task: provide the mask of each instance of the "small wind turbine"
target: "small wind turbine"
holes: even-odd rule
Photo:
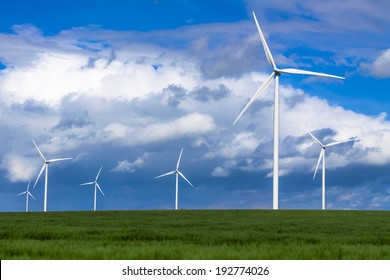
[[[35,200],[34,196],[30,193],[29,188],[31,180],[29,180],[26,191],[23,192],[16,195],[19,196],[25,194],[26,194],[26,210],[24,211],[28,212],[28,206],[29,196],[30,196]]]
[[[313,178],[313,181],[315,177],[320,163],[322,158],[323,167],[322,165],[322,210],[325,210],[325,151],[327,147],[334,146],[343,143],[353,141],[356,139],[351,139],[343,141],[334,142],[326,145],[324,145],[310,132],[308,132],[313,139],[321,146],[321,151],[318,160],[315,170]]]
[[[186,180],[188,184],[189,184],[193,187],[192,183],[179,171],[179,167],[181,158],[183,152],[183,148],[182,148],[177,162],[176,169],[172,171],[161,175],[156,177],[155,179],[166,176],[174,174],[176,174],[176,186],[175,203],[175,210],[179,209],[178,208],[178,176],[180,175],[182,178]]]
[[[44,199],[44,212],[48,211],[47,210],[47,198],[48,178],[48,168],[50,163],[60,161],[73,159],[71,158],[62,158],[47,160],[42,153],[37,145],[34,140],[32,140],[37,150],[44,161],[44,163],[34,184],[34,189],[40,177],[44,170],[45,170],[45,180]]]
[[[285,69],[278,69],[271,53],[261,29],[254,12],[253,11],[253,16],[260,36],[267,59],[273,68],[273,71],[269,77],[265,81],[252,98],[244,108],[238,116],[234,122],[233,125],[237,122],[244,113],[256,99],[262,93],[267,89],[273,79],[275,80],[274,95],[274,141],[273,164],[273,209],[278,209],[278,189],[279,166],[279,88],[279,77],[283,74],[300,74],[320,76],[342,79],[344,79],[343,77],[303,70],[287,68]]]
[[[95,179],[95,181],[84,183],[79,185],[82,185],[80,186],[90,185],[94,185],[94,211],[96,211],[96,193],[97,193],[96,189],[98,188],[100,192],[101,192],[103,196],[105,196],[99,185],[97,181],[99,176],[102,169],[102,166],[99,170]]]

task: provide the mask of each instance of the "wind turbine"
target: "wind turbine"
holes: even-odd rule
[[[28,204],[29,196],[31,196],[35,201],[35,197],[30,193],[29,188],[31,180],[29,180],[26,191],[25,191],[21,193],[17,194],[17,196],[21,195],[26,194],[26,212],[28,212]]]
[[[97,181],[99,176],[102,169],[102,166],[99,170],[95,179],[95,181],[84,183],[79,185],[82,185],[80,186],[90,185],[94,185],[94,211],[96,211],[96,192],[97,194],[96,189],[98,188],[100,192],[101,192],[103,196],[105,196],[99,185]]]
[[[253,16],[260,36],[267,59],[273,68],[273,72],[268,77],[262,85],[241,112],[236,119],[233,124],[234,125],[255,100],[267,89],[273,79],[274,79],[275,83],[274,92],[274,143],[273,166],[273,209],[278,209],[278,197],[279,159],[279,88],[279,77],[283,74],[300,74],[320,76],[342,79],[344,79],[343,77],[303,70],[289,68],[283,69],[278,69],[271,53],[261,29],[254,12],[253,11]]]
[[[335,142],[324,145],[310,132],[308,132],[313,139],[321,146],[321,151],[318,160],[315,170],[313,178],[313,181],[315,177],[320,163],[322,158],[323,167],[322,165],[322,210],[325,210],[325,151],[327,147],[334,146],[343,143],[353,141],[356,139],[350,139],[348,140]]]
[[[45,180],[44,199],[44,212],[48,211],[47,210],[47,198],[48,178],[48,168],[50,163],[60,161],[73,159],[71,158],[62,158],[47,160],[42,153],[37,145],[34,140],[32,140],[37,150],[44,161],[44,163],[34,184],[34,189],[40,177],[44,170],[45,170]]]
[[[155,179],[166,176],[174,174],[176,174],[176,185],[175,204],[175,210],[179,209],[178,208],[178,181],[179,175],[185,180],[186,180],[188,184],[189,184],[193,187],[192,183],[179,171],[179,167],[181,158],[183,152],[183,148],[182,148],[177,162],[176,169],[172,171],[161,175],[156,177]]]

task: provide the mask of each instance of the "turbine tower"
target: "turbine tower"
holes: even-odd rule
[[[351,139],[343,141],[335,142],[325,145],[324,145],[310,132],[308,132],[313,139],[321,146],[321,151],[318,160],[315,170],[313,178],[313,181],[315,177],[320,163],[322,158],[323,167],[322,165],[322,210],[325,210],[325,151],[327,147],[334,146],[343,143],[353,141],[356,139]]]
[[[25,191],[21,193],[17,194],[17,196],[21,195],[26,194],[26,210],[24,211],[28,212],[28,206],[29,196],[31,196],[35,201],[35,197],[30,193],[29,189],[31,180],[29,180],[26,191]]]
[[[179,167],[181,158],[183,152],[183,148],[182,148],[177,162],[176,169],[172,171],[161,175],[156,177],[155,179],[166,176],[174,174],[176,174],[176,184],[175,203],[175,210],[178,210],[178,183],[179,175],[185,180],[186,180],[188,184],[189,184],[193,187],[192,183],[179,171]]]
[[[37,145],[34,140],[32,140],[37,150],[44,161],[44,163],[34,184],[34,189],[40,177],[44,170],[45,170],[45,180],[44,199],[44,212],[48,211],[47,210],[47,199],[48,179],[48,168],[50,163],[60,161],[73,159],[71,158],[62,158],[47,160],[42,153]]]
[[[283,69],[278,69],[271,53],[261,29],[254,12],[253,11],[253,16],[260,36],[267,59],[273,68],[273,72],[271,74],[265,81],[241,112],[236,119],[233,124],[234,125],[255,100],[265,91],[274,79],[274,141],[273,164],[273,209],[278,209],[278,194],[279,186],[278,188],[279,170],[279,77],[283,74],[300,74],[311,75],[343,79],[345,79],[342,77],[321,73],[303,70],[289,68]]]
[[[98,172],[96,177],[94,181],[81,184],[80,184],[81,186],[90,185],[94,185],[94,211],[96,211],[96,195],[97,191],[95,190],[99,189],[99,191],[103,194],[101,195],[105,196],[99,185],[97,181],[99,176],[102,169],[102,167],[101,167]]]

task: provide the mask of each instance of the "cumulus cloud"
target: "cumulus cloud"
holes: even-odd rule
[[[385,51],[371,63],[362,63],[361,66],[362,70],[367,72],[373,76],[379,78],[389,78],[390,76],[390,49],[389,49]]]
[[[148,125],[143,130],[142,128],[139,134],[138,139],[144,143],[162,141],[172,139],[177,139],[198,134],[203,134],[212,131],[216,126],[212,116],[196,113],[192,113],[171,121]]]
[[[217,167],[212,171],[211,176],[216,177],[227,177],[229,174],[223,167],[219,166]]]
[[[30,158],[21,156],[15,153],[11,153],[6,155],[3,159],[0,167],[6,171],[6,175],[9,181],[13,183],[20,182],[24,182],[32,179],[36,172],[37,171],[35,161]]]
[[[145,165],[145,161],[148,157],[149,155],[150,154],[146,153],[145,154],[138,158],[132,162],[128,161],[127,159],[119,161],[118,162],[116,167],[111,170],[113,172],[135,172],[136,169],[144,166]]]
[[[41,48],[38,52],[37,44],[24,39],[19,35],[2,35],[2,39],[7,42],[14,41],[25,47],[19,53],[24,59],[14,57],[8,52],[11,45],[3,46],[0,50],[0,56],[4,62],[8,62],[8,67],[1,71],[0,93],[1,91],[0,101],[7,105],[15,104],[22,104],[27,101],[33,100],[53,106],[59,106],[61,99],[71,94],[76,95],[87,95],[97,97],[130,100],[137,98],[142,98],[156,92],[160,92],[164,88],[176,83],[185,88],[195,88],[199,83],[199,77],[194,77],[196,64],[178,52],[167,53],[167,50],[156,48],[150,51],[147,47],[134,45],[130,48],[124,48],[117,51],[113,57],[113,51],[99,46],[97,50],[93,52],[86,48],[77,47],[78,39],[69,36],[67,44],[73,46],[66,48],[58,46],[66,40],[60,35],[56,38],[51,38],[49,44],[42,35],[34,35],[46,42],[39,42]],[[162,66],[156,68],[157,64]]]
[[[339,167],[344,167],[350,164],[367,164],[382,165],[390,163],[390,150],[386,144],[390,139],[390,123],[386,119],[386,114],[382,113],[377,116],[369,116],[351,111],[336,105],[330,104],[325,100],[288,86],[282,86],[280,104],[280,176],[284,176],[294,171],[307,172],[314,169],[320,151],[317,145],[308,134],[307,131],[312,131],[325,144],[336,141],[341,141],[357,137],[355,141],[333,147],[327,151],[327,168],[332,169]],[[272,103],[262,102],[261,98],[252,105],[255,109],[243,116],[244,127],[240,128],[244,131],[234,135],[232,140],[224,139],[216,145],[215,149],[204,156],[211,159],[219,158],[231,163],[231,159],[235,159],[234,164],[230,164],[228,169],[224,165],[224,170],[240,169],[249,172],[270,171],[267,176],[272,176],[272,155],[273,151],[272,134]]]
[[[137,38],[150,39],[151,34],[137,34],[136,38],[125,32],[112,32],[101,30],[69,30],[50,37],[43,35],[33,28],[14,34],[1,34],[0,58],[6,67],[0,71],[0,103],[2,115],[0,127],[4,132],[0,137],[5,146],[1,147],[3,167],[10,182],[27,181],[35,171],[26,159],[37,154],[33,147],[29,151],[21,150],[8,155],[11,145],[21,146],[22,139],[35,138],[44,153],[76,157],[84,159],[93,154],[89,147],[102,144],[114,146],[116,152],[124,146],[141,149],[152,144],[161,150],[185,142],[197,153],[194,162],[195,167],[200,161],[210,169],[213,177],[229,177],[236,170],[252,173],[259,172],[272,176],[273,130],[273,103],[272,86],[257,100],[233,128],[232,123],[244,106],[269,74],[254,70],[253,61],[258,58],[256,52],[263,52],[255,29],[247,33],[247,23],[239,23],[239,30],[246,28],[238,37],[246,39],[227,48],[213,56],[214,43],[205,38],[191,44],[188,51],[137,42]],[[327,168],[345,167],[353,164],[372,165],[385,165],[390,163],[390,124],[385,113],[371,116],[349,110],[290,85],[281,83],[280,91],[280,176],[286,176],[295,172],[312,172],[318,159],[319,147],[307,134],[307,130],[313,131],[325,143],[357,137],[358,141],[327,151]],[[124,158],[122,154],[111,155],[114,159],[110,171],[120,173],[131,172],[147,166],[147,155],[139,156],[133,151],[131,157]],[[375,75],[385,77],[388,57],[387,51],[371,66]],[[372,198],[372,207],[385,203],[386,199]],[[227,29],[219,25],[218,32],[222,33]],[[226,44],[222,41],[216,47]]]
[[[231,141],[225,141],[219,144],[219,146],[216,151],[212,151],[205,155],[206,158],[211,158],[220,157],[230,159],[241,157],[247,157],[252,155],[255,150],[260,144],[261,141],[257,138],[253,132],[241,132],[236,134]]]

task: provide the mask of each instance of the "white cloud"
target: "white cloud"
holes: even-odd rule
[[[129,129],[126,125],[119,123],[114,122],[116,123],[111,123],[109,124],[100,131],[100,136],[105,142],[109,142],[113,141],[117,139],[121,139],[125,138],[128,134],[129,133]]]
[[[145,154],[138,158],[132,162],[130,162],[126,159],[118,162],[117,166],[110,171],[114,172],[135,172],[136,169],[144,166],[146,158],[149,156],[148,153],[145,153]]]
[[[228,159],[233,159],[239,157],[247,157],[251,156],[256,148],[260,145],[261,141],[256,137],[254,133],[250,132],[241,132],[236,134],[230,142],[230,139],[226,139],[217,146],[219,146],[216,151],[209,152],[205,157],[210,158],[220,157]]]
[[[33,180],[33,177],[37,171],[35,161],[30,158],[24,157],[14,153],[11,153],[6,155],[3,159],[0,167],[6,171],[6,175],[10,182],[14,183],[17,182],[25,182],[29,180]]]
[[[219,166],[217,167],[212,171],[211,176],[216,177],[226,177],[230,174],[222,167]]]
[[[193,136],[199,134],[204,134],[211,131],[215,129],[216,125],[212,117],[211,116],[198,113],[192,113],[176,119],[172,121],[161,122],[156,124],[151,124],[145,127],[140,129],[135,138],[136,143],[143,143],[141,144],[175,139],[179,139],[183,137]],[[130,140],[129,143],[130,143],[134,140]]]
[[[389,78],[390,76],[390,49],[389,49],[385,51],[370,64],[366,63],[362,63],[361,67],[362,67],[363,70],[368,70],[371,75],[378,78]]]
[[[172,84],[177,84],[190,89],[196,87],[200,81],[200,76],[196,70],[196,63],[179,52],[171,51],[164,49],[146,47],[134,44],[130,47],[124,47],[115,51],[115,58],[107,54],[107,50],[101,47],[95,52],[85,49],[75,48],[78,43],[77,38],[73,38],[73,48],[64,48],[59,46],[64,39],[61,35],[51,38],[49,45],[43,36],[34,33],[35,38],[39,37],[38,42],[32,42],[19,35],[0,35],[6,43],[12,41],[21,44],[20,57],[13,57],[9,49],[15,46],[10,44],[0,48],[0,55],[3,59],[10,66],[1,72],[0,89],[0,101],[9,106],[16,103],[21,104],[29,100],[35,100],[51,106],[58,106],[63,98],[71,94],[91,96],[112,99],[132,100],[136,98],[143,98],[153,93],[158,92]],[[161,65],[157,70],[153,65]]]

